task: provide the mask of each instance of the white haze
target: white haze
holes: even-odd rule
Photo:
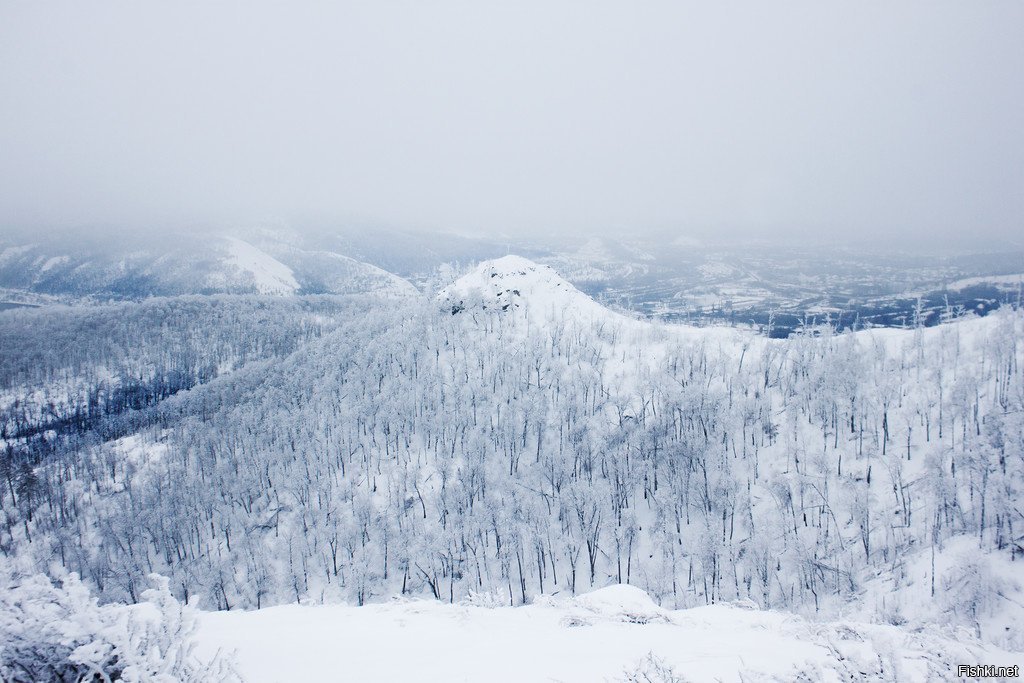
[[[132,2],[0,3],[0,230],[39,226],[117,225],[135,227],[367,221],[477,233],[575,231],[713,234],[720,237],[930,240],[1013,240],[1024,217],[1024,40],[1024,4],[1007,2],[917,2],[647,3],[436,3]]]

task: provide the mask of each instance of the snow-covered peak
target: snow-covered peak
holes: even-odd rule
[[[509,255],[496,259],[482,262],[470,272],[439,293],[439,299],[455,313],[465,309],[478,307],[489,310],[522,310],[545,317],[549,313],[571,313],[589,316],[614,314],[577,289],[549,267],[516,255]]]
[[[235,269],[248,278],[261,294],[272,294],[283,295],[294,294],[300,287],[289,267],[249,243],[233,237],[227,237],[228,253],[224,260],[225,264]]]

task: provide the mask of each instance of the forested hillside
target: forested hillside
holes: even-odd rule
[[[175,597],[222,609],[252,608],[297,601],[378,601],[400,594],[521,604],[550,593],[574,594],[617,582],[639,586],[668,608],[747,599],[761,606],[835,615],[853,609],[890,623],[938,619],[958,621],[990,638],[1020,638],[1003,624],[1018,582],[1009,563],[1020,560],[1024,474],[1024,314],[1012,308],[931,328],[837,334],[820,327],[781,341],[729,329],[659,326],[607,313],[552,273],[516,258],[487,263],[434,299],[384,305],[371,299],[157,300],[127,307],[0,313],[3,365],[5,461],[0,549],[25,569],[77,572],[107,600],[137,601],[151,571],[167,575]]]

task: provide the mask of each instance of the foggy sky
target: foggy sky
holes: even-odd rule
[[[368,2],[331,4],[272,2],[0,2],[0,229],[29,226],[132,225],[152,227],[363,220],[476,234],[573,231],[650,232],[766,238],[814,235],[844,239],[1013,238],[1024,229],[1024,2],[963,2]]]

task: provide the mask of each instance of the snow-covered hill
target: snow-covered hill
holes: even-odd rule
[[[213,273],[211,279],[219,277],[229,278],[237,273],[252,284],[260,294],[276,294],[281,295],[294,294],[301,288],[291,268],[250,244],[237,238],[226,237],[228,255],[221,260],[229,269]]]
[[[251,683],[336,680],[449,682],[482,681],[515,683],[549,681],[589,683],[594,681],[719,682],[815,681],[819,682],[956,680],[956,664],[981,662],[1001,666],[1024,665],[1024,653],[1010,653],[978,641],[964,631],[913,633],[893,626],[846,622],[814,622],[780,612],[758,610],[749,604],[707,606],[682,610],[661,609],[638,588],[618,585],[573,598],[545,597],[530,605],[517,608],[479,605],[442,603],[406,600],[362,607],[330,606],[281,606],[254,612],[202,613],[199,654],[208,657],[219,651],[236,653],[238,671]]]
[[[147,354],[109,331],[88,345],[98,390],[74,399],[51,421],[52,403],[42,394],[34,412],[10,404],[16,456],[43,464],[0,493],[12,519],[0,537],[26,567],[76,571],[107,600],[131,601],[148,571],[167,575],[176,599],[239,613],[206,615],[205,646],[239,646],[246,671],[272,680],[331,676],[379,679],[410,674],[387,653],[441,652],[438,670],[423,654],[416,677],[481,678],[475,659],[460,669],[443,647],[462,637],[490,663],[506,652],[530,651],[538,658],[502,668],[518,681],[546,677],[592,679],[663,661],[684,677],[777,680],[943,679],[951,663],[999,663],[999,648],[1020,650],[1020,509],[1024,436],[1020,367],[1024,364],[1024,314],[1012,308],[931,328],[866,330],[842,335],[826,328],[772,340],[745,329],[685,327],[637,320],[606,310],[547,267],[511,256],[483,263],[439,293],[441,305],[415,297],[391,307],[372,301],[331,313],[331,329],[310,329],[305,309],[281,313],[308,336],[301,345],[282,325],[265,325],[267,359],[211,371],[237,355],[240,326],[217,314],[208,323],[227,332],[224,352],[184,344],[166,349],[168,316],[144,314],[122,334],[154,339]],[[112,345],[123,349],[122,368],[160,366],[159,378],[177,381],[180,368],[195,368],[196,381],[147,410],[107,415],[100,406],[139,404],[135,392],[111,402],[97,369],[110,367]],[[12,372],[37,376],[36,363],[68,352],[64,334],[43,334],[73,320],[66,311],[11,314],[7,338],[44,352],[13,358]],[[298,263],[278,241],[246,241],[301,279]],[[81,376],[84,360],[71,367],[47,361],[42,377]],[[618,584],[641,588],[659,607],[629,588],[562,602],[561,598]],[[260,297],[255,302],[305,306],[309,299]],[[740,651],[709,648],[728,638],[737,639]],[[242,297],[223,297],[238,321]],[[395,596],[436,600],[393,604]],[[483,610],[495,601],[524,607]],[[287,607],[295,603],[362,606]],[[765,641],[776,659],[761,658]]]
[[[748,329],[739,329],[720,326],[702,327],[680,324],[664,324],[631,316],[609,308],[578,289],[551,267],[517,255],[510,255],[496,259],[484,261],[437,294],[437,298],[443,308],[454,314],[476,310],[507,313],[517,313],[535,323],[535,329],[557,327],[565,323],[602,326],[620,333],[614,337],[617,342],[646,345],[645,354],[652,358],[658,357],[658,342],[682,340],[701,344],[728,345],[739,350],[746,344],[764,342],[763,338]]]
[[[543,319],[554,314],[560,317],[569,312],[578,317],[600,317],[613,315],[610,311],[593,300],[557,274],[552,268],[515,255],[509,255],[498,259],[485,261],[439,293],[438,298],[455,313],[476,307],[486,310],[524,311],[536,319]]]
[[[188,235],[171,238],[146,237],[106,238],[96,237],[75,243],[45,239],[27,243],[0,243],[0,287],[13,293],[52,295],[68,302],[83,298],[101,299],[140,299],[150,296],[223,293],[277,295],[310,294],[382,294],[388,296],[409,296],[417,290],[406,280],[366,263],[335,253],[300,248],[283,239],[256,233],[252,235]]]
[[[283,242],[260,243],[261,248],[280,262],[287,263],[303,284],[302,291],[307,293],[370,294],[392,298],[410,297],[417,293],[416,287],[403,278],[373,265],[333,251],[302,249]]]

